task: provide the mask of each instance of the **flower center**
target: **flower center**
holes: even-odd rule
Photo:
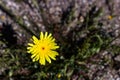
[[[42,47],[42,51],[43,50],[46,48]]]

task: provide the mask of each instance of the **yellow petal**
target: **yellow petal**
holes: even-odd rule
[[[27,51],[27,53],[32,53],[29,51]]]
[[[36,58],[32,58],[32,61],[35,62],[36,60]]]
[[[52,37],[51,42],[54,42],[55,40],[55,38],[53,38]]]
[[[54,60],[56,60],[56,57],[55,59],[56,55],[57,55],[59,54],[55,51],[51,51],[48,55],[50,55],[48,56]]]
[[[36,55],[36,60],[37,62],[40,58],[40,56],[38,55]]]
[[[51,33],[50,33],[47,38],[49,38],[53,35]]]
[[[34,62],[39,60],[39,55],[37,55],[31,59],[33,59],[33,63]]]
[[[54,50],[59,48],[59,46],[51,46],[51,50]]]
[[[42,31],[40,34],[40,39],[43,40],[44,36]]]
[[[32,46],[30,47],[35,46],[31,43],[28,43],[28,46]]]
[[[38,61],[42,64],[40,65],[45,65],[45,58],[44,54],[40,54],[42,55],[38,55],[40,56],[40,60]]]
[[[31,53],[32,54],[36,53],[37,51],[35,48],[37,47],[33,47],[30,49],[29,50]]]
[[[27,47],[27,50],[29,50],[33,47]]]
[[[37,53],[33,53],[35,54],[32,54],[31,58],[37,57],[35,56],[39,54]]]
[[[39,62],[40,62],[41,65],[45,65],[45,58],[40,58]]]
[[[49,55],[45,55],[45,59],[50,63],[51,63],[51,61],[49,57],[47,56]]]
[[[49,32],[45,32],[45,37],[44,37],[46,40],[48,33]]]
[[[34,36],[32,37],[33,39],[34,44],[37,44],[38,43],[38,39]]]

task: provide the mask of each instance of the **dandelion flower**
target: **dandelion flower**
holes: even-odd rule
[[[32,57],[33,62],[36,61],[40,61],[38,62],[42,65],[45,65],[46,61],[50,63],[51,63],[51,59],[56,60],[56,58],[55,58],[58,54],[58,52],[54,51],[60,47],[55,43],[55,38],[53,38],[51,32],[49,35],[48,32],[45,32],[45,35],[42,31],[40,34],[40,39],[37,39],[34,35],[32,38],[33,43],[28,43],[27,52],[32,54],[31,59]]]

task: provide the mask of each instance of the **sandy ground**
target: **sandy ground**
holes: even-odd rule
[[[119,35],[120,31],[120,0],[46,0],[46,5],[41,1],[39,5],[46,11],[47,11],[49,15],[47,17],[51,16],[51,21],[54,23],[59,23],[61,18],[61,14],[71,5],[75,4],[75,9],[76,15],[75,13],[76,19],[79,15],[77,14],[81,13],[81,17],[82,15],[84,17],[89,10],[90,10],[93,5],[96,5],[99,9],[99,7],[103,7],[103,12],[101,17],[100,18],[101,22],[105,25],[102,27],[108,31],[106,32],[115,31],[111,34],[113,34],[115,38],[115,36]],[[25,3],[21,1],[15,2],[15,0],[1,0],[0,3],[5,4],[10,10],[12,12],[17,16],[19,17],[20,16],[23,18],[24,22],[27,26],[29,29],[31,26],[31,24],[29,20],[30,18],[36,23],[39,28],[39,30],[45,30],[45,28],[44,24],[42,24],[41,16],[39,15],[39,11],[32,7],[36,7],[33,5],[29,5],[31,2],[31,0],[28,1],[30,2],[25,4]],[[89,64],[87,65],[90,70],[89,71],[87,74],[90,78],[92,80],[120,80],[120,65],[117,64],[120,64],[120,55],[117,55],[115,58],[116,64],[114,65],[119,67],[117,68],[111,68],[107,66],[108,64],[101,65],[97,65]],[[23,39],[27,39],[26,38],[23,31],[15,24],[14,23],[4,12],[0,10],[0,24],[2,27],[2,22],[4,22],[8,21],[9,23],[13,23],[14,27],[14,29],[17,33],[19,41],[21,44],[25,42],[24,41]],[[101,56],[98,61],[104,57],[112,58],[111,57],[110,53],[105,51],[100,54]],[[119,38],[112,43],[115,44],[120,45],[120,38]],[[75,76],[74,78],[73,76],[73,80],[77,80],[77,76],[79,76],[80,75]],[[1,26],[0,28],[2,28]],[[35,29],[36,31],[36,28]],[[96,59],[95,60],[96,62]]]

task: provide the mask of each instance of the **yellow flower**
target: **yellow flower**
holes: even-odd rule
[[[110,14],[108,17],[109,21],[110,20],[113,18]]]
[[[61,78],[62,75],[60,73],[56,75],[58,76],[56,77]]]
[[[28,48],[27,46],[28,53],[31,53],[33,55],[31,57],[34,63],[34,61],[40,61],[38,62],[42,65],[46,65],[45,64],[47,60],[50,64],[51,63],[51,59],[56,60],[56,58],[55,58],[58,54],[58,52],[54,51],[60,47],[56,45],[58,44],[55,43],[55,38],[53,38],[51,32],[49,35],[48,32],[44,32],[46,33],[44,35],[42,31],[40,34],[40,39],[37,39],[34,35],[32,38],[33,43],[28,43]]]
[[[1,20],[5,20],[5,16],[3,15],[1,16],[0,17]]]

